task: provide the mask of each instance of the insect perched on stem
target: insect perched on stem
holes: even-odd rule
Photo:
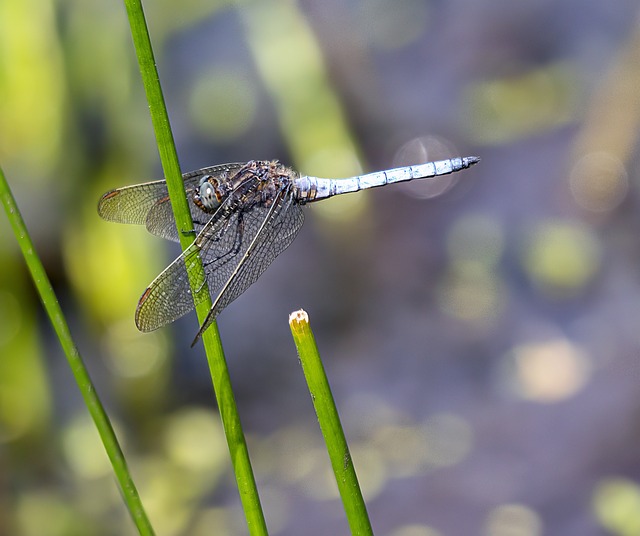
[[[136,326],[142,331],[151,331],[172,322],[193,309],[200,298],[191,292],[191,283],[201,288],[206,283],[214,303],[193,342],[192,347],[221,311],[255,282],[275,258],[291,244],[303,224],[302,205],[337,195],[409,180],[431,178],[456,172],[470,167],[480,161],[478,157],[464,157],[387,170],[345,179],[326,179],[302,175],[276,161],[253,161],[212,166],[184,174],[183,180],[197,237],[194,242],[153,281],[140,298],[135,315]],[[103,195],[98,206],[99,215],[106,220],[123,223],[144,224],[150,233],[178,242],[178,235],[165,181],[160,180],[112,190]],[[196,280],[198,256],[202,261],[205,279]]]

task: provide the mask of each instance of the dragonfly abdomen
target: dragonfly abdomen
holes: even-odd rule
[[[330,179],[307,176],[301,177],[295,180],[296,186],[296,197],[299,202],[305,203],[319,200],[338,195],[386,185],[393,183],[408,181],[416,179],[425,179],[453,173],[470,167],[480,161],[479,157],[459,157],[450,159],[430,162],[423,164],[403,167],[342,179]]]

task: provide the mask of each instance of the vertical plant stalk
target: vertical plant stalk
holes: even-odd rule
[[[191,215],[187,202],[176,150],[157,70],[141,0],[124,0],[126,8],[140,71],[148,102],[154,130],[182,249],[186,249],[195,239]],[[251,535],[267,535],[267,530],[240,420],[231,385],[229,373],[217,326],[215,322],[203,333],[203,340],[219,410],[248,527]],[[206,283],[199,291],[202,295],[202,301],[196,308],[198,319],[202,323],[212,305]],[[197,281],[206,280],[201,272],[193,278]],[[194,297],[198,288],[190,281]],[[203,270],[201,262],[198,269]]]
[[[140,534],[145,536],[155,534],[142,505],[136,488],[127,466],[126,461],[107,415],[102,405],[75,343],[72,338],[68,325],[41,261],[36,252],[25,224],[2,170],[0,168],[0,200],[4,208],[42,302],[53,326],[86,405],[98,431],[115,473],[126,505]]]
[[[314,337],[309,325],[308,315],[303,309],[291,314],[289,318],[290,327],[320,426],[327,448],[333,470],[352,535],[372,535],[373,533],[354,467],[329,384],[322,364]]]

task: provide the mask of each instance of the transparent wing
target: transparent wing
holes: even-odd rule
[[[152,331],[175,320],[195,308],[188,276],[196,277],[198,255],[202,260],[210,294],[214,297],[231,277],[253,243],[272,240],[270,247],[257,251],[266,257],[252,270],[253,278],[244,282],[242,288],[233,287],[233,292],[228,293],[231,299],[225,298],[224,303],[228,304],[245,290],[266,268],[273,259],[290,244],[302,224],[303,216],[299,206],[290,202],[291,197],[287,195],[288,204],[275,203],[269,208],[258,204],[245,211],[228,203],[222,205],[189,248],[161,273],[151,284],[141,298],[136,311],[136,324],[141,331]],[[275,226],[281,233],[266,231]],[[200,280],[195,282],[200,287],[204,281]]]
[[[98,213],[103,219],[119,223],[141,224],[145,224],[147,215],[152,206],[168,196],[165,180],[159,180],[142,184],[129,186],[109,191],[102,196],[98,204]]]
[[[238,222],[239,214],[221,208],[213,216],[209,223],[205,226],[192,245],[179,256],[153,281],[141,297],[136,310],[135,320],[138,329],[145,332],[154,330],[179,318],[193,309],[194,305],[189,278],[189,273],[195,278],[198,271],[196,267],[200,257],[204,260],[203,244],[209,260],[204,273],[208,281],[224,280],[231,272],[234,266],[224,269],[234,258],[238,240],[241,244],[242,237]],[[205,279],[199,279],[195,281],[198,288],[203,285]]]
[[[242,257],[236,265],[233,272],[221,290],[191,346],[193,346],[222,310],[239,296],[260,277],[277,256],[281,253],[292,243],[304,222],[304,215],[300,206],[294,202],[292,192],[287,190],[282,192],[267,214],[251,243],[246,249]]]
[[[177,242],[179,240],[165,179],[151,182],[129,186],[110,191],[103,195],[98,204],[98,213],[102,218],[113,222],[145,225],[152,234]],[[222,180],[226,179],[245,164],[239,163],[230,163],[201,169],[183,174],[183,179],[188,201],[196,232],[200,232],[207,222],[203,220],[203,216],[209,217],[193,203],[193,192],[199,185],[201,177],[208,174]]]

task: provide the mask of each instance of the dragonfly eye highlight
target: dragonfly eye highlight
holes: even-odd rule
[[[198,188],[194,196],[196,204],[207,211],[212,211],[218,208],[220,204],[216,190],[213,184],[209,181],[212,177],[209,175],[205,175],[201,180]]]

